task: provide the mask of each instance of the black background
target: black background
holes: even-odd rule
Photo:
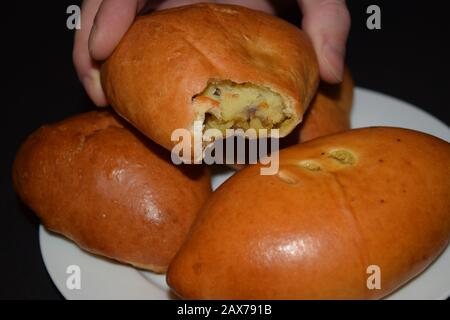
[[[38,222],[31,212],[15,196],[11,182],[11,167],[15,152],[25,137],[44,123],[60,120],[68,116],[94,108],[85,94],[76,76],[71,59],[73,32],[66,28],[66,7],[71,4],[79,4],[79,1],[6,1],[2,3],[1,27],[2,82],[1,99],[6,116],[2,119],[1,191],[0,256],[0,298],[25,299],[62,299],[47,273],[40,254],[37,228]],[[347,2],[352,16],[352,27],[348,45],[347,60],[357,85],[392,95],[420,107],[449,125],[448,96],[450,92],[450,55],[449,10],[443,7],[446,1],[372,1],[353,0]],[[371,4],[379,4],[382,12],[382,29],[371,31],[366,28],[366,7]],[[298,9],[293,7],[280,14],[299,25]]]

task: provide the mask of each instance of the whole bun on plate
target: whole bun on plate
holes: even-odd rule
[[[423,271],[448,244],[450,236],[450,144],[427,134],[404,129],[382,127],[358,129],[309,141],[280,151],[280,167],[277,175],[260,175],[260,165],[251,165],[238,172],[216,190],[202,209],[188,237],[169,267],[167,280],[169,285],[179,296],[189,299],[366,299],[380,298],[390,293]]]
[[[296,27],[283,20],[265,13],[234,5],[200,3],[156,12],[136,19],[113,53],[102,66],[101,73],[102,84],[108,100],[115,110],[151,139],[169,150],[178,142],[171,141],[172,131],[182,128],[198,135],[202,132],[194,129],[194,121],[200,121],[205,128],[216,128],[223,132],[228,128],[278,128],[281,136],[285,136],[299,124],[317,89],[319,78],[317,59],[311,43],[306,34]]]
[[[13,168],[13,179],[16,190],[24,202],[38,215],[45,227],[69,238],[87,251],[157,272],[164,272],[184,239],[198,211],[211,192],[209,175],[202,166],[176,166],[170,163],[170,153],[151,142],[109,111],[81,114],[51,125],[45,125],[29,136],[18,151]]]

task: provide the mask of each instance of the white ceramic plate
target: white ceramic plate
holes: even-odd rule
[[[54,283],[65,298],[70,299],[169,299],[173,298],[165,282],[164,276],[143,271],[92,255],[80,249],[72,242],[64,238],[49,232],[41,225],[40,230],[40,245],[43,258],[47,269]],[[403,127],[425,132],[450,142],[450,129],[444,124],[423,111],[411,105],[391,97],[365,89],[357,88],[355,94],[354,109],[352,115],[353,128],[379,125]],[[450,246],[446,251],[423,273],[388,297],[388,299],[444,299],[450,296]],[[66,286],[66,282],[69,275],[66,271],[69,265],[76,265],[80,267],[81,273],[81,289],[69,290]],[[228,169],[213,176],[213,188],[217,187],[230,176],[234,173]]]

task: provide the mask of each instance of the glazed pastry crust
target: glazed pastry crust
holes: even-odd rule
[[[278,175],[266,176],[260,175],[260,165],[250,165],[237,173],[216,190],[203,208],[188,238],[169,267],[167,282],[179,296],[189,299],[374,299],[384,297],[423,271],[448,244],[450,235],[450,144],[430,135],[404,129],[379,127],[358,129],[309,141],[280,151],[280,170]],[[381,273],[381,290],[369,290],[366,285],[368,277],[367,268],[372,265],[379,266]]]
[[[176,166],[171,163],[168,152],[145,138],[121,119],[109,111],[82,114],[51,125],[45,125],[29,136],[17,153],[13,168],[13,179],[16,191],[22,199],[38,216],[48,229],[66,236],[87,251],[157,272],[164,272],[184,239],[198,211],[211,192],[209,175],[203,166]]]
[[[101,77],[104,90],[110,103],[117,112],[155,142],[170,150],[175,143],[170,140],[173,130],[180,128],[192,130],[193,121],[197,120],[204,121],[207,109],[195,108],[193,101],[196,95],[203,92],[210,82],[224,80],[240,84],[248,83],[266,88],[280,95],[292,120],[280,133],[284,137],[300,122],[316,91],[319,79],[317,60],[310,40],[300,29],[276,17],[257,11],[238,6],[200,3],[156,12],[146,16],[138,17],[125,35],[112,55],[102,66]]]

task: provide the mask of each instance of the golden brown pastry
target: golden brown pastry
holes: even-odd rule
[[[46,227],[69,238],[88,251],[157,272],[164,272],[186,235],[198,211],[210,193],[210,181],[208,173],[200,166],[176,166],[171,163],[169,153],[142,136],[117,117],[106,111],[85,113],[54,124],[41,127],[24,142],[17,154],[13,169],[14,187],[22,199],[39,216]]]
[[[353,102],[354,90],[354,82],[351,74],[349,68],[345,65],[342,82],[338,84],[329,84],[325,82],[320,82],[320,88],[322,93],[336,102],[340,108],[348,112],[351,110]]]
[[[319,137],[348,130],[350,129],[350,115],[352,108],[354,83],[347,67],[344,71],[343,81],[340,84],[334,85],[321,82],[316,95],[313,100],[309,109],[305,115],[303,122],[290,134],[286,138],[287,141],[294,141],[297,143],[305,142]]]
[[[170,140],[173,129],[184,128],[193,131],[194,120],[203,122],[205,128],[219,128],[222,132],[227,128],[279,128],[281,137],[287,135],[299,123],[316,91],[318,83],[318,66],[314,51],[309,39],[300,29],[274,16],[239,6],[203,3],[160,11],[137,18],[112,55],[102,66],[101,75],[103,87],[110,103],[117,112],[150,138],[169,150],[177,143]]]
[[[223,184],[211,197],[201,211],[188,238],[170,265],[167,280],[171,288],[184,299],[356,299],[380,298],[390,293],[424,270],[448,244],[450,235],[450,144],[430,135],[404,129],[379,127],[358,129],[317,139],[280,151],[280,169],[277,175],[261,176],[259,165],[247,166]],[[380,276],[380,289],[368,290],[367,283],[370,276]],[[380,268],[378,275],[373,266]]]

